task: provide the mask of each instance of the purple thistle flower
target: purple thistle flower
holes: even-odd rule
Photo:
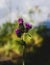
[[[20,30],[18,28],[16,31],[17,36],[20,32]]]
[[[30,29],[32,28],[32,25],[28,24],[30,23],[25,23],[25,28]]]
[[[19,29],[18,29],[15,31],[17,36],[20,37],[22,36],[23,32]]]
[[[24,20],[23,22],[23,18],[19,18],[18,21],[19,24],[23,24]]]
[[[15,31],[18,37],[21,37],[21,31],[18,29]]]

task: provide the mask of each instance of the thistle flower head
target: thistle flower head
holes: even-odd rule
[[[19,24],[23,24],[24,20],[23,22],[23,18],[19,18],[18,21]]]
[[[28,24],[30,23],[25,23],[25,28],[30,29],[32,28],[32,25]]]
[[[20,37],[22,36],[23,32],[19,29],[18,29],[15,31],[17,36]]]
[[[17,36],[20,32],[20,30],[18,28],[16,31]]]

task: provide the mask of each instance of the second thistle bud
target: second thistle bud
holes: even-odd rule
[[[23,21],[24,23],[23,18],[19,18],[18,20],[19,26],[20,31],[23,33],[24,33],[24,28],[25,30],[24,25]]]
[[[28,23],[25,23],[25,27],[26,31],[24,32],[28,32],[29,30],[29,29],[33,28],[31,27],[33,26]]]
[[[23,22],[23,18],[19,18],[18,21],[19,24],[23,24],[24,20]]]
[[[18,29],[15,31],[17,36],[20,37],[21,37],[21,31]]]

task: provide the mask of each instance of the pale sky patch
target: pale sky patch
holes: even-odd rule
[[[29,9],[31,9],[31,8],[34,9],[34,6],[38,5],[41,10],[42,11],[40,15],[37,11],[35,11],[35,14],[32,14],[32,16],[31,16],[32,18],[30,18],[35,21],[35,23],[39,23],[46,20],[47,19],[48,14],[50,12],[50,0],[38,0],[38,1],[37,0],[0,0],[0,11],[2,14],[0,14],[0,16],[3,16],[4,15],[5,17],[4,18],[3,17],[0,19],[0,21],[2,21],[2,22],[5,21],[6,22],[6,20],[10,19],[10,17],[12,22],[17,18],[17,15],[18,15],[17,13],[17,7],[19,10],[18,10],[19,15],[22,15],[24,17],[24,19],[27,19],[28,22],[30,19],[29,15],[28,14]],[[9,7],[11,7],[12,10],[12,12],[10,13]],[[10,4],[10,1],[12,1],[12,3]],[[6,14],[5,12],[7,12]],[[4,12],[4,13],[1,12]],[[4,10],[4,9],[6,9]],[[4,11],[5,11],[5,12]],[[5,14],[4,13],[5,13]],[[7,14],[8,13],[8,14]]]
[[[5,7],[5,0],[0,0],[0,8],[1,8]]]

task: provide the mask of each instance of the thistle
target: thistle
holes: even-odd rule
[[[18,28],[16,31],[17,36],[20,37],[21,37],[21,32]]]
[[[33,26],[28,23],[25,23],[25,32],[28,32],[32,27]]]
[[[24,23],[24,22],[23,18],[20,18],[18,19],[19,29],[16,30],[16,33],[18,37],[21,37],[23,33],[27,33],[32,27],[33,26],[28,23]]]
[[[19,18],[18,21],[19,24],[23,24],[23,22],[24,22],[22,18]]]
[[[20,30],[23,34],[24,32],[24,28],[25,30],[24,23],[24,22],[22,18],[20,18],[18,19],[19,27]]]

